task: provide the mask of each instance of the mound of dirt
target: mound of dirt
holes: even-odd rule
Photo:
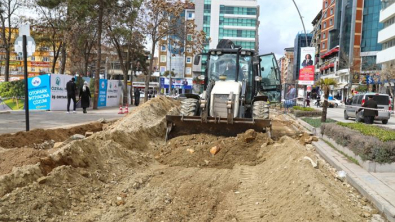
[[[14,167],[20,167],[26,165],[33,165],[39,162],[40,158],[44,158],[48,156],[47,152],[34,149],[30,148],[19,148],[17,149],[8,149],[0,150],[0,175],[7,174],[11,172]]]
[[[28,132],[20,132],[13,134],[6,134],[0,135],[0,147],[7,148],[30,147],[30,148],[34,147],[34,144],[39,144],[52,140],[56,142],[61,142],[65,140],[71,136],[76,134],[80,134],[84,135],[86,131],[97,132],[102,131],[103,124],[98,122],[82,125],[66,129],[46,129],[48,130],[40,129],[35,129]]]
[[[210,135],[200,134],[178,137],[172,140],[157,153],[155,157],[160,163],[172,166],[197,167],[224,168],[233,168],[235,164],[244,165],[255,165],[265,161],[264,154],[266,151],[265,146],[274,142],[266,136],[268,134],[259,133],[255,133],[252,129],[243,134],[240,134],[236,137],[231,137],[227,138],[223,137],[217,137]],[[211,149],[217,149],[217,151],[210,152]]]
[[[249,131],[232,138],[223,138],[204,135],[195,135],[175,138],[164,145],[165,123],[165,114],[177,112],[178,102],[165,98],[155,98],[137,109],[105,130],[85,139],[74,141],[64,145],[46,158],[42,158],[39,164],[14,169],[11,173],[0,176],[0,221],[189,221],[193,222],[208,221],[366,221],[377,211],[349,185],[336,179],[335,170],[322,160],[313,149],[300,144],[298,135],[293,138],[285,136],[273,142],[264,134]],[[318,168],[314,168],[306,157],[318,162]],[[293,130],[284,121],[281,129]]]

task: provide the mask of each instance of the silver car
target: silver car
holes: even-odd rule
[[[368,96],[373,96],[373,100],[375,100],[376,101],[378,105],[378,109],[384,110],[377,112],[380,114],[374,119],[379,121],[381,120],[383,124],[387,124],[389,119],[390,119],[390,112],[387,112],[387,110],[391,110],[391,105],[390,97],[386,94],[366,93],[362,93],[364,94],[358,94],[353,97],[351,103],[346,105],[344,112],[344,119],[348,120],[350,118],[355,118],[356,123],[357,122],[362,122],[364,118],[363,115],[363,110],[359,112],[357,112],[363,105],[368,99]]]

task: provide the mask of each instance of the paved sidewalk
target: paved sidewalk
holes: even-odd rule
[[[321,140],[313,143],[317,148],[317,152],[329,163],[338,170],[344,170],[347,174],[347,181],[378,208],[383,213],[384,213],[389,221],[395,222],[395,173],[375,173],[369,172],[349,160],[344,156],[336,151]]]
[[[40,128],[46,129],[50,128],[65,127],[69,126],[74,125],[82,124],[98,120],[102,118],[109,120],[117,119],[122,117],[125,115],[118,114],[119,108],[116,107],[104,108],[97,110],[88,109],[88,114],[82,114],[82,109],[78,109],[76,114],[72,113],[68,114],[64,111],[31,111],[29,116],[30,118],[30,130]],[[25,131],[25,111],[11,111],[4,113],[0,114],[0,134],[9,133],[13,133],[21,131]],[[129,113],[133,108],[135,107],[129,107]]]

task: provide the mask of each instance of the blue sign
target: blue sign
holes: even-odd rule
[[[106,106],[107,92],[107,80],[105,79],[100,79],[99,82],[99,90],[98,103],[98,107],[104,107]]]
[[[176,88],[180,89],[184,89],[191,90],[193,85],[192,78],[186,78],[182,79],[178,78],[172,78],[172,89]],[[161,88],[169,88],[169,79],[167,78],[161,77],[160,80],[160,84]]]
[[[28,89],[29,109],[32,110],[50,110],[51,93],[50,84],[50,75],[40,75],[42,76],[31,77],[33,78],[28,78]]]

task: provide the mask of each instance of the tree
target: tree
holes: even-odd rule
[[[123,74],[124,85],[123,92],[123,105],[126,105],[128,101],[128,94],[127,90],[128,76],[131,66],[133,57],[140,52],[134,50],[142,48],[142,43],[144,42],[144,38],[139,31],[136,22],[138,12],[141,6],[142,2],[141,0],[126,0],[117,3],[117,5],[112,9],[115,9],[113,13],[111,13],[112,16],[109,23],[107,25],[107,30],[111,44],[115,47]]]
[[[316,84],[320,86],[320,87],[324,92],[324,98],[323,109],[321,118],[321,122],[326,122],[327,114],[328,102],[329,94],[331,86],[335,87],[337,84],[336,80],[327,78],[328,79],[320,79]]]
[[[394,64],[385,64],[381,72],[380,73],[381,80],[384,84],[385,80],[389,85],[389,90],[390,94],[394,99],[394,96],[393,87],[391,83],[394,79],[395,81],[395,67],[392,65]],[[393,98],[392,100],[393,106],[394,104],[394,100]]]
[[[11,42],[13,33],[14,33],[16,29],[16,25],[14,24],[17,24],[15,19],[13,19],[14,14],[16,11],[21,5],[21,1],[17,0],[0,0],[0,10],[1,32],[1,39],[2,43],[1,47],[5,50],[6,54],[5,63],[5,81],[8,82],[9,80],[9,72],[10,58],[11,50],[13,43]]]
[[[175,24],[179,18],[185,7],[185,3],[179,0],[173,2],[169,2],[161,0],[145,0],[144,5],[145,10],[141,15],[142,27],[144,27],[143,32],[151,41],[151,51],[150,58],[149,67],[145,82],[145,94],[144,101],[148,101],[148,96],[149,84],[153,70],[153,63],[155,52],[156,47],[158,42],[165,37],[169,36],[169,33],[173,33],[172,28],[179,28],[179,27],[168,25],[171,24]]]

